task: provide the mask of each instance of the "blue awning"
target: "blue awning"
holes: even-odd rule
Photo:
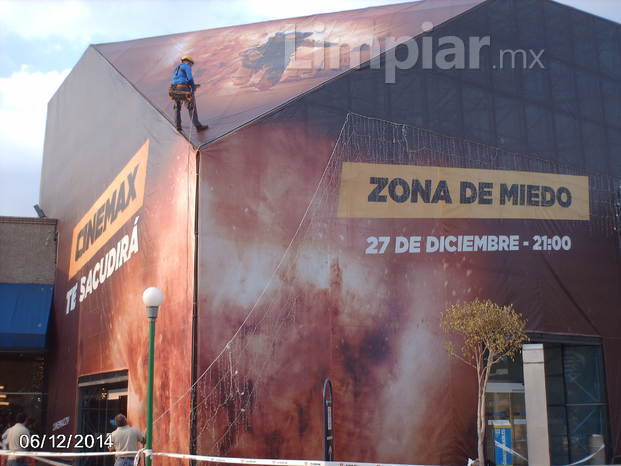
[[[17,284],[0,284],[0,350],[41,350],[45,349],[48,324],[51,307],[53,285]]]

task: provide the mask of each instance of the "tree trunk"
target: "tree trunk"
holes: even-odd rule
[[[482,411],[484,414],[484,396],[483,387],[484,371],[483,360],[478,360],[477,365],[478,392],[477,401],[477,458],[479,466],[484,466],[484,447],[482,431]]]
[[[494,359],[494,353],[489,353],[483,369],[482,381],[480,377],[479,388],[479,411],[477,415],[478,438],[477,447],[479,458],[479,466],[485,466],[485,429],[487,426],[487,421],[485,418],[485,398],[487,387],[487,383],[489,380],[489,375],[492,369],[492,362]]]
[[[490,353],[483,369],[483,372],[479,378],[479,396],[477,418],[477,427],[478,441],[477,445],[478,461],[479,466],[485,466],[485,442],[486,420],[485,411],[486,389],[492,364],[489,362],[493,360],[493,353]]]
[[[484,406],[485,397],[483,392],[481,401],[481,405],[480,411],[478,414],[479,419],[478,426],[478,446],[477,450],[478,454],[478,462],[479,466],[485,466],[485,453],[484,449],[485,429],[485,417]]]

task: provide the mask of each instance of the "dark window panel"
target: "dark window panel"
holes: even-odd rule
[[[430,126],[433,130],[455,136],[461,136],[461,130],[460,123],[461,118],[460,111],[457,81],[436,73],[427,72],[426,75],[428,90],[428,100],[429,122]]]
[[[336,107],[347,108],[349,107],[349,81],[346,77],[345,79],[337,79],[324,86],[322,86],[315,91],[319,101],[325,101]]]
[[[487,17],[486,12],[487,8],[481,8],[476,11],[459,16],[445,25],[440,27],[433,32],[439,37],[449,34],[454,35],[485,35],[490,34],[487,25]]]
[[[501,360],[498,364],[494,365],[492,372],[490,375],[490,381],[497,382],[524,383],[523,370],[523,362],[521,353],[518,353],[514,359],[506,357]]]
[[[602,72],[617,78],[621,77],[621,48],[619,44],[621,37],[618,26],[608,21],[597,19],[594,22],[594,27],[595,39],[598,49],[600,68]]]
[[[478,70],[473,70],[472,72],[475,76],[471,79],[476,79],[476,81],[489,87],[491,83],[492,75],[494,68],[494,64],[492,54],[492,49],[491,44],[490,46],[486,46],[481,50],[479,54],[479,58],[480,66]],[[471,78],[469,75],[468,78]]]
[[[581,459],[587,456],[608,439],[607,424],[607,409],[604,390],[604,377],[601,345],[570,344],[545,344],[545,359],[546,387],[547,393],[551,464],[564,464]]]
[[[418,50],[418,58],[415,63],[413,69],[418,71],[423,70],[423,38],[424,37],[420,36],[414,39],[416,49],[413,47],[415,46],[411,44],[412,50]],[[409,50],[406,45],[398,47],[395,53],[396,58],[399,60],[403,60],[407,58],[407,53],[409,53]],[[434,42],[434,47],[436,46]]]
[[[457,21],[449,23],[446,29],[442,29],[435,39],[448,35],[456,36],[463,42],[466,55],[464,65],[465,63],[465,69],[454,69],[447,71],[456,74],[462,79],[468,80],[472,82],[476,82],[482,85],[489,85],[490,79],[490,46],[477,47],[477,43],[490,34],[487,22],[487,17],[484,10],[482,9],[476,12],[462,16]],[[471,62],[470,60],[470,53],[478,52]],[[469,48],[472,40],[473,47]],[[443,49],[450,48],[445,45]]]
[[[564,387],[562,374],[553,376],[546,377],[546,381],[547,403],[550,405],[561,405],[565,403]]]
[[[606,79],[602,79],[602,89],[606,120],[607,124],[611,126],[621,127],[621,82]]]
[[[565,403],[563,369],[561,345],[546,344],[544,353],[546,382],[547,402],[550,405],[561,405]]]
[[[594,38],[592,28],[592,22],[591,18],[580,11],[571,10],[570,13],[572,25],[574,52],[574,62],[593,70],[597,70],[598,64],[597,49]]]
[[[576,118],[565,114],[555,113],[555,126],[558,158],[561,163],[579,167],[583,167],[581,150],[580,146],[578,121]]]
[[[546,34],[548,46],[546,50],[546,55],[550,56],[554,56],[567,61],[572,61],[572,43],[569,10],[562,5],[551,2],[544,2],[544,12],[546,24]]]
[[[501,58],[501,51],[510,49],[510,45],[506,43],[498,41],[493,41],[491,48],[491,55],[492,77],[494,88],[517,96],[521,95],[520,86],[520,70],[514,67],[508,66],[502,66]],[[508,64],[511,62],[505,60]]]
[[[518,100],[497,96],[495,100],[496,132],[497,132],[497,145],[510,150],[519,151],[524,150],[524,142],[525,138],[522,129],[522,114],[521,105]]]
[[[600,88],[600,83],[598,77],[595,75],[584,71],[576,70],[576,86],[579,100],[580,112],[585,116],[591,119],[602,121],[603,117],[603,111]]]
[[[574,85],[573,70],[563,63],[556,61],[549,61],[553,101],[556,108],[577,115],[578,113],[577,99]]]
[[[608,160],[608,146],[606,140],[606,132],[603,126],[594,123],[582,121],[582,137],[584,148],[586,168],[591,172],[602,173],[609,173]]]
[[[384,80],[384,69],[373,70],[369,68],[365,68],[350,75],[351,106],[353,112],[371,116],[384,116],[384,90],[383,86]]]
[[[614,176],[621,177],[621,130],[619,129],[608,127],[608,142],[610,150],[611,157],[609,162],[611,171]]]
[[[466,54],[468,57],[466,61],[466,67],[464,70],[460,70],[459,73],[464,80],[476,83],[485,86],[489,86],[491,79],[491,75],[490,70],[493,70],[492,54],[492,50],[490,46],[485,46],[477,52],[478,68],[475,61],[470,62],[469,47],[468,42],[469,38],[463,37],[462,39],[466,45]],[[473,49],[474,50],[478,49],[477,45]]]
[[[489,17],[489,22],[492,35],[492,44],[499,39],[514,39],[517,34],[517,26],[514,11],[513,0],[497,0],[492,2],[486,7]]]
[[[528,152],[536,154],[546,159],[553,160],[556,158],[555,149],[552,113],[544,107],[532,104],[526,104],[525,110],[526,122],[526,127],[528,143]]]
[[[407,70],[403,70],[396,73],[396,80],[394,84],[387,84],[390,94],[391,120],[399,123],[403,123],[416,126],[426,126],[425,105],[425,89],[424,74],[418,72]]]
[[[524,85],[524,94],[527,99],[548,103],[549,99],[548,80],[547,71],[537,67],[535,68],[523,70],[522,73]]]
[[[550,344],[546,343],[544,351],[545,367],[545,372],[546,376],[555,376],[562,375],[563,371],[562,358],[562,352],[560,344]]]
[[[441,34],[434,36],[433,43],[433,71],[457,79],[462,79],[462,75],[465,70],[454,67],[446,69],[439,66],[440,63],[437,59],[439,51],[443,50],[447,50],[452,47],[447,44],[440,46],[438,42],[438,37],[444,37],[453,36],[460,37],[460,39],[465,40],[454,29],[450,29],[445,36]],[[454,57],[452,56],[447,57],[447,61],[452,64]],[[417,61],[422,62],[422,45],[420,48],[421,58]],[[465,49],[467,55],[467,42],[464,42]],[[467,66],[467,58],[465,62]]]
[[[311,103],[308,106],[308,114],[313,116],[306,122],[312,134],[316,134],[320,137],[333,138],[337,138],[344,123],[347,112],[347,108],[337,108],[325,105]],[[319,100],[313,100],[310,102],[322,102]]]
[[[569,458],[567,432],[567,423],[565,407],[564,406],[560,407],[548,406],[548,420],[550,447],[551,464],[569,464]]]
[[[571,445],[570,450],[570,461],[577,461],[593,453],[593,435],[599,435],[606,439],[607,433],[606,406],[568,406],[567,409],[568,429],[569,427],[568,437]]]
[[[495,140],[492,128],[492,100],[491,95],[488,91],[465,85],[462,91],[464,119],[464,130],[466,138],[490,144],[494,144]]]
[[[538,0],[520,0],[515,2],[518,22],[520,45],[524,45],[528,48],[540,49],[545,48],[544,35],[544,22],[542,14],[542,2]]]
[[[601,348],[598,346],[589,346],[585,345],[575,346],[566,345],[564,349],[564,357],[563,364],[568,403],[606,403],[603,375]]]

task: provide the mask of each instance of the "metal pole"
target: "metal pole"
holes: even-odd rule
[[[333,394],[331,381],[329,379],[325,379],[323,389],[323,402],[324,424],[324,461],[334,461],[334,445],[333,422],[332,418],[333,404]]]
[[[154,352],[155,330],[155,324],[156,318],[150,316],[149,321],[149,336],[148,369],[148,380],[147,403],[146,437],[146,450],[152,450],[152,440],[153,434],[152,430],[153,416],[153,390],[154,368]],[[151,466],[151,455],[146,456],[146,466]]]

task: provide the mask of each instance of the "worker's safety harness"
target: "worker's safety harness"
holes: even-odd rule
[[[185,82],[181,84],[172,84],[169,88],[169,95],[170,99],[175,100],[182,100],[191,101],[193,96],[193,91],[191,86]],[[185,70],[181,69],[181,64],[175,70],[175,77],[181,70],[185,75]],[[186,77],[187,80],[187,74]]]

